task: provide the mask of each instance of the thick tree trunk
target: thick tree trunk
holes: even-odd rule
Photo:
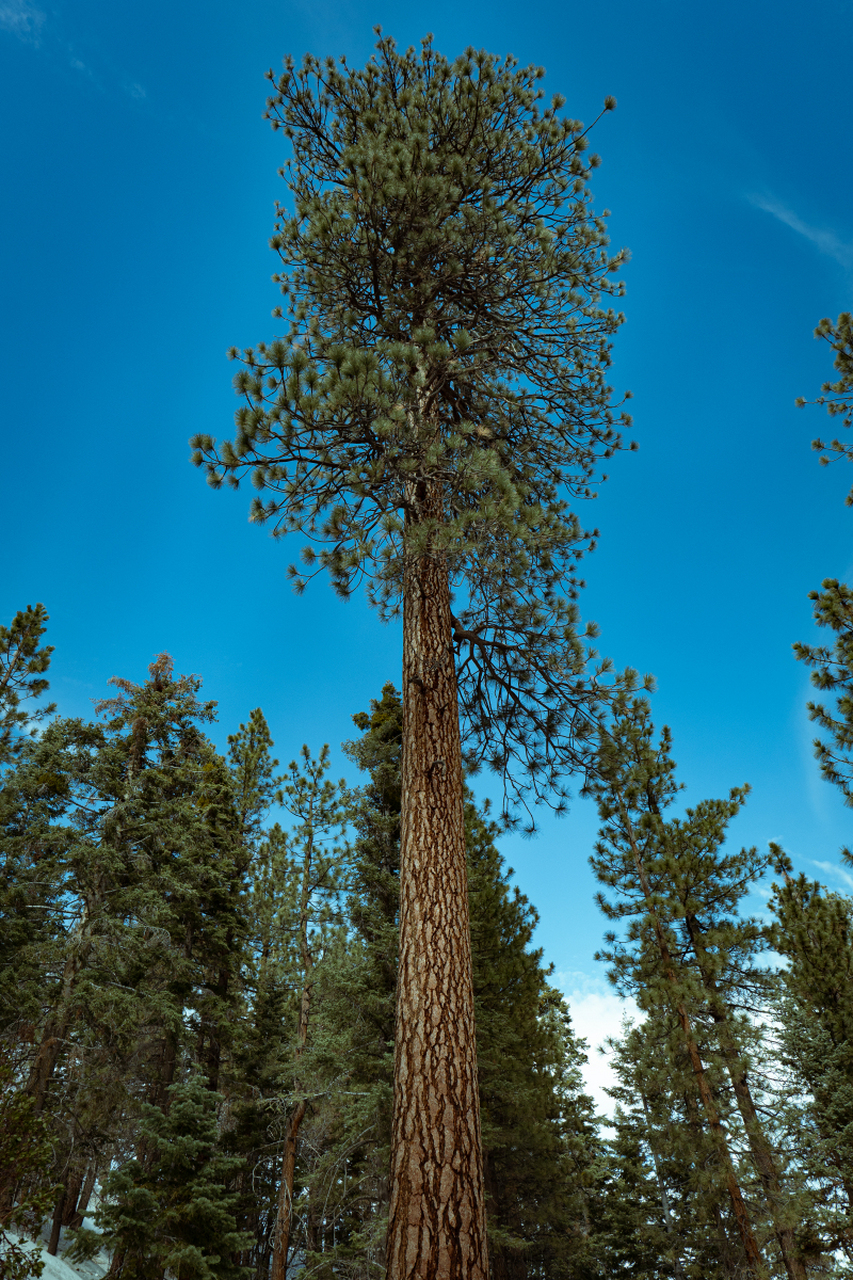
[[[449,577],[444,558],[426,553],[411,557],[405,568],[404,595],[400,949],[395,1041],[394,1114],[392,1132],[390,1216],[387,1251],[387,1280],[488,1280],[488,1267],[463,810],[463,786],[455,663],[451,640]]]

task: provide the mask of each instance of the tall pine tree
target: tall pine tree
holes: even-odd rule
[[[586,128],[561,114],[562,98],[540,109],[539,70],[469,50],[451,65],[425,40],[420,54],[383,37],[363,71],[308,56],[298,71],[288,59],[268,102],[268,116],[294,144],[287,172],[294,208],[281,211],[276,236],[289,321],[283,337],[246,351],[235,385],[244,398],[233,444],[198,435],[193,443],[214,487],[249,471],[258,490],[251,517],[283,533],[300,529],[323,549],[305,551],[306,566],[326,567],[343,595],[362,578],[383,615],[403,612],[403,728],[400,976],[396,1028],[395,1108],[388,1263],[390,1280],[435,1275],[483,1280],[488,1271],[467,898],[460,709],[471,733],[469,752],[542,796],[559,790],[560,775],[581,757],[602,689],[589,675],[574,606],[578,559],[591,543],[566,499],[591,495],[602,461],[619,446],[606,378],[610,340],[621,319],[608,304],[621,255],[609,256],[603,221],[591,210]]]
[[[679,819],[662,817],[677,791],[667,729],[655,745],[646,701],[621,699],[613,723],[602,731],[598,776],[589,784],[605,823],[592,864],[600,880],[619,894],[615,903],[600,895],[601,905],[611,919],[631,918],[625,941],[611,933],[606,954],[616,981],[652,1007],[664,1000],[680,1026],[680,1047],[690,1059],[696,1090],[743,1243],[749,1274],[762,1278],[767,1269],[714,1088],[709,1055],[725,1070],[775,1237],[789,1280],[806,1280],[805,1258],[796,1233],[799,1211],[795,1190],[785,1184],[782,1158],[760,1116],[753,1086],[752,1030],[742,1006],[767,1002],[768,980],[757,961],[764,937],[759,925],[738,915],[739,903],[770,862],[752,849],[730,854],[722,848],[728,824],[745,800],[746,788],[733,790],[728,800],[702,802]],[[709,1047],[702,1051],[703,1028]]]

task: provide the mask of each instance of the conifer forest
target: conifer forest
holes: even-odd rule
[[[685,806],[671,729],[654,720],[654,681],[606,658],[608,638],[581,620],[584,578],[599,536],[589,509],[612,459],[634,448],[627,394],[615,391],[626,253],[611,250],[607,214],[593,201],[599,122],[575,120],[562,96],[545,97],[539,68],[473,49],[448,60],[429,38],[406,49],[380,30],[366,65],[309,56],[268,75],[266,118],[282,144],[281,195],[271,228],[279,302],[268,338],[231,352],[237,405],[231,437],[196,431],[190,443],[197,484],[249,492],[250,521],[277,539],[297,598],[324,577],[341,598],[362,594],[400,637],[401,660],[366,705],[351,705],[346,779],[335,778],[329,745],[310,741],[294,761],[281,760],[265,710],[247,705],[242,723],[222,724],[202,675],[183,673],[167,651],[153,657],[146,678],[107,671],[90,717],[68,717],[51,700],[51,602],[20,601],[0,637],[0,1280],[50,1275],[58,1257],[81,1276],[168,1280],[831,1280],[853,1275],[853,898],[817,882],[779,841],[742,849],[728,829],[748,801],[748,784]],[[601,971],[640,1013],[607,1042],[616,1082],[604,1115],[583,1080],[591,1053],[535,934],[537,907],[516,884],[501,841],[580,797],[598,811],[598,841],[586,851],[598,886]],[[828,576],[811,594],[821,642],[794,645],[810,681],[815,780],[853,806],[853,585]],[[853,318],[818,319],[826,382],[803,389],[801,421],[830,422],[819,460],[853,463]],[[496,781],[498,800],[482,799],[480,778]]]

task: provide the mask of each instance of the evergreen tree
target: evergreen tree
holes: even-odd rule
[[[830,417],[840,417],[842,426],[849,428],[853,419],[853,313],[840,313],[835,323],[827,318],[822,319],[815,330],[815,337],[828,342],[834,354],[834,367],[839,376],[835,382],[827,381],[822,385],[821,392],[815,403],[825,406]],[[819,438],[812,441],[812,448],[823,453],[820,459],[822,466],[830,462],[829,453],[853,461],[853,449],[835,437],[828,445]],[[847,506],[853,505],[853,488],[846,498]],[[802,407],[808,402],[801,396],[796,403]]]
[[[816,722],[829,736],[829,741],[817,737],[814,741],[815,755],[819,762],[822,776],[839,787],[848,806],[853,806],[853,589],[835,579],[825,579],[822,593],[811,592],[809,598],[814,601],[814,618],[818,626],[830,628],[836,635],[833,645],[812,646],[799,643],[793,645],[796,657],[812,669],[811,682],[819,690],[837,692],[835,711],[830,710],[822,703],[810,701],[807,705],[810,719]],[[853,857],[848,850],[843,850],[845,859],[853,866]]]
[[[149,1156],[145,1162],[133,1161],[110,1175],[105,1182],[98,1220],[114,1253],[113,1273],[131,1280],[162,1280],[167,1273],[176,1280],[238,1280],[247,1274],[231,1257],[247,1246],[249,1239],[237,1231],[235,1223],[236,1194],[226,1189],[241,1160],[224,1155],[219,1148],[216,1108],[223,1098],[210,1091],[204,1078],[195,1075],[168,1088],[169,1105],[165,1110],[145,1104],[139,1128]],[[116,1258],[121,1260],[120,1270],[115,1267]]]
[[[815,1222],[815,1252],[829,1254],[840,1249],[853,1265],[853,904],[848,898],[827,892],[803,876],[792,878],[790,862],[777,846],[772,846],[782,883],[775,885],[771,903],[776,919],[771,935],[774,948],[788,960],[783,975],[786,996],[779,1017],[783,1050],[798,1084],[794,1119],[797,1144],[810,1179],[819,1189],[820,1211]]]
[[[229,735],[229,764],[243,847],[249,856],[246,946],[241,977],[242,1003],[230,1056],[228,1125],[222,1141],[229,1152],[240,1155],[243,1163],[234,1180],[240,1195],[237,1218],[239,1227],[251,1234],[252,1243],[241,1255],[241,1263],[250,1267],[258,1280],[267,1280],[270,1269],[279,1189],[278,1146],[274,1133],[276,1100],[280,1098],[292,1052],[292,1027],[296,1019],[295,994],[290,983],[292,940],[284,916],[292,895],[286,883],[280,841],[268,834],[269,816],[281,783],[269,725],[258,707],[234,735]]]
[[[767,999],[767,979],[755,961],[764,936],[756,922],[739,918],[736,908],[749,888],[764,872],[769,859],[750,849],[732,855],[721,848],[728,823],[742,805],[747,789],[734,789],[727,801],[703,801],[682,818],[664,821],[663,812],[677,793],[667,729],[656,747],[646,701],[622,699],[611,727],[602,733],[598,777],[589,784],[605,823],[592,865],[604,884],[618,891],[616,904],[599,895],[601,904],[609,918],[632,917],[624,943],[610,933],[605,958],[611,962],[614,980],[651,1008],[662,1000],[678,1018],[680,1049],[689,1055],[697,1091],[741,1236],[750,1275],[766,1275],[755,1228],[713,1086],[708,1053],[727,1074],[767,1212],[789,1280],[806,1280],[805,1259],[795,1231],[800,1211],[796,1196],[785,1183],[782,1159],[760,1117],[751,1082],[755,1054],[750,1052],[753,1030],[738,1009],[750,996]],[[703,1029],[709,1048],[703,1053],[701,1043]]]
[[[295,1174],[300,1132],[309,1104],[302,1068],[307,1051],[317,969],[339,922],[337,899],[341,888],[341,867],[347,851],[340,843],[347,820],[348,798],[343,782],[336,785],[325,777],[329,767],[329,749],[325,745],[316,760],[305,745],[300,764],[293,760],[280,799],[298,822],[286,835],[277,828],[270,835],[279,839],[284,849],[283,868],[294,895],[293,920],[297,958],[298,1011],[293,1058],[293,1084],[285,1127],[277,1218],[271,1265],[271,1280],[285,1280],[292,1241]]]
[[[259,491],[251,518],[272,522],[278,534],[300,529],[323,545],[319,560],[343,595],[366,576],[369,596],[386,616],[402,607],[404,718],[400,949],[389,1276],[486,1276],[487,1267],[464,849],[464,801],[458,704],[471,731],[470,755],[495,765],[512,784],[514,761],[537,795],[550,795],[564,769],[584,754],[586,728],[601,696],[576,625],[577,561],[590,542],[564,497],[590,495],[602,460],[619,447],[605,374],[611,336],[622,318],[601,301],[619,290],[609,280],[622,256],[609,257],[603,221],[592,213],[586,184],[597,157],[584,162],[587,129],[559,114],[562,98],[540,110],[539,71],[469,50],[451,65],[425,41],[420,56],[383,37],[364,71],[308,57],[298,71],[288,60],[268,102],[268,116],[294,144],[287,172],[295,208],[281,212],[276,236],[290,321],[284,337],[245,352],[236,384],[244,399],[233,444],[198,435],[193,443],[214,487],[249,470]],[[460,617],[451,612],[451,586],[461,601]]]
[[[228,737],[230,765],[235,806],[237,810],[245,844],[256,847],[261,837],[264,819],[275,797],[281,781],[275,772],[279,762],[271,756],[273,743],[268,724],[260,708],[251,711],[248,724],[241,724],[237,733]]]
[[[832,578],[822,582],[823,593],[811,592],[809,597],[814,603],[814,619],[818,626],[829,628],[837,634],[833,646],[813,646],[797,643],[793,645],[796,657],[812,668],[811,683],[821,691],[838,691],[835,715],[823,703],[809,702],[809,717],[828,733],[829,741],[815,738],[814,745],[823,778],[839,786],[848,805],[853,805],[853,681],[853,594],[849,586]],[[817,404],[825,405],[831,418],[841,417],[843,426],[849,427],[853,418],[853,315],[843,312],[835,323],[823,318],[814,336],[827,340],[835,354],[835,367],[840,376],[837,382],[824,382]],[[836,438],[829,446],[817,438],[812,447],[853,461],[853,450]],[[853,505],[852,488],[846,499],[848,505]],[[844,849],[844,857],[853,863],[850,852]],[[829,462],[825,453],[820,460],[823,465]],[[803,405],[807,402],[801,397],[797,403]]]
[[[649,1014],[640,1027],[623,1026],[623,1038],[607,1041],[618,1084],[607,1091],[617,1102],[608,1162],[608,1181],[602,1228],[605,1273],[649,1277],[726,1277],[737,1274],[715,1229],[725,1213],[717,1184],[695,1175],[705,1159],[714,1164],[714,1150],[701,1130],[692,1125],[685,1106],[693,1085],[673,1066],[668,1046],[671,1030],[660,1008]]]
[[[471,899],[472,947],[478,1042],[478,1081],[483,1122],[491,1275],[495,1278],[596,1274],[589,1205],[594,1192],[597,1145],[591,1101],[583,1094],[579,1068],[583,1058],[562,999],[548,983],[539,952],[529,949],[537,914],[519,891],[511,891],[495,841],[497,827],[468,800],[466,807],[466,842]],[[326,1153],[310,1176],[310,1200],[321,1206],[325,1237],[308,1263],[322,1275],[374,1276],[382,1265],[382,1241],[389,1202],[387,1171],[391,1129],[392,1051],[399,897],[402,707],[394,687],[386,684],[380,701],[353,719],[364,734],[347,749],[370,777],[352,817],[357,837],[353,848],[348,914],[353,933],[326,968],[322,986],[322,1031],[314,1052],[318,1081],[326,1080],[325,1129]]]
[[[40,644],[49,616],[41,603],[18,611],[9,627],[0,626],[0,768],[20,751],[26,739],[25,726],[34,726],[55,711],[55,704],[36,709],[21,710],[21,703],[38,699],[48,690],[49,682],[44,673],[48,670],[54,646]]]
[[[741,1232],[720,1167],[717,1135],[708,1126],[690,1055],[685,1046],[680,1016],[665,1000],[646,1006],[644,1019],[638,1027],[624,1026],[622,1039],[608,1041],[618,1084],[607,1091],[617,1100],[613,1137],[608,1150],[606,1194],[602,1206],[602,1253],[606,1274],[632,1274],[653,1280],[668,1275],[699,1280],[738,1280],[750,1271]],[[773,1230],[755,1194],[755,1172],[751,1170],[732,1095],[725,1087],[725,1073],[715,1052],[712,1025],[694,1009],[693,1031],[710,1092],[729,1143],[730,1155],[758,1240],[764,1243]],[[779,1258],[767,1259],[772,1276],[785,1274]]]
[[[215,1087],[230,1038],[241,942],[241,856],[227,770],[198,729],[196,721],[212,718],[212,705],[197,701],[198,678],[172,676],[171,660],[161,654],[144,686],[120,681],[121,695],[104,706],[109,723],[88,726],[76,721],[56,721],[26,750],[4,780],[5,852],[15,894],[8,914],[22,923],[8,988],[0,990],[9,1007],[8,1028],[18,1043],[18,1086],[37,1114],[50,1115],[55,1161],[53,1177],[61,1183],[48,1250],[56,1253],[61,1227],[75,1225],[97,1170],[134,1149],[143,1166],[149,1155],[134,1137],[132,1119],[144,1098],[166,1111],[169,1087],[188,1058]],[[11,1007],[17,985],[18,1018]]]
[[[115,848],[124,865],[132,923],[145,932],[158,963],[148,964],[146,1045],[142,1049],[147,1101],[164,1109],[183,1052],[188,1052],[216,1090],[223,1049],[231,1039],[231,1018],[245,924],[242,897],[246,861],[227,768],[197,726],[213,719],[215,703],[198,701],[199,677],[173,675],[172,660],[164,653],[149,667],[150,679],[141,685],[115,678],[119,696],[97,704],[115,747],[110,769],[114,801],[104,820],[104,843]]]

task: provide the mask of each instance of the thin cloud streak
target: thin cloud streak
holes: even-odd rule
[[[832,230],[813,227],[806,223],[794,212],[774,197],[759,195],[752,195],[748,198],[754,206],[769,214],[814,245],[823,254],[833,259],[846,268],[853,268],[853,245],[844,241]]]
[[[848,889],[853,888],[853,876],[843,867],[827,861],[820,861],[813,859],[809,859],[811,863],[825,873],[830,877],[834,877],[842,883]]]
[[[23,42],[37,46],[40,42],[40,32],[47,15],[28,0],[1,0],[0,5],[0,28],[15,36]]]
[[[92,66],[78,56],[74,41],[69,41],[54,25],[43,33],[48,16],[31,0],[0,0],[0,31],[8,32],[23,43],[41,50],[43,56],[59,60],[76,72],[85,77],[93,88],[103,93],[112,93],[117,87],[134,102],[143,102],[148,98],[145,87],[125,74],[116,74],[115,70]],[[43,42],[42,34],[47,37]]]

